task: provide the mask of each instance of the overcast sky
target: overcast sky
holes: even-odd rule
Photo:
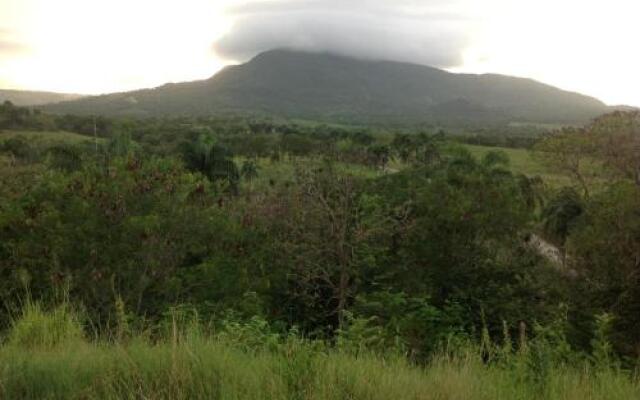
[[[563,88],[595,96],[610,104],[640,105],[640,53],[638,49],[640,1],[634,0],[265,0],[258,1],[210,0],[0,0],[0,88],[47,90],[82,93],[101,93],[156,86],[164,83],[207,78],[227,64],[245,61],[260,52],[275,48],[290,48],[313,51],[328,51],[365,58],[405,61],[430,65],[454,71],[480,73],[489,72],[528,77]]]

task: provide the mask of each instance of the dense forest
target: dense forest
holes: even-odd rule
[[[107,398],[335,398],[322,390],[343,390],[343,398],[540,398],[631,398],[640,394],[637,378],[640,356],[640,112],[617,112],[603,116],[582,127],[566,127],[539,135],[468,131],[454,135],[437,127],[396,130],[243,117],[187,117],[136,119],[54,115],[6,103],[0,106],[0,303],[0,398],[81,398],[90,391]],[[526,149],[530,159],[544,168],[543,174],[514,171],[508,148]],[[492,146],[479,155],[477,145]],[[481,389],[480,376],[492,389]]]

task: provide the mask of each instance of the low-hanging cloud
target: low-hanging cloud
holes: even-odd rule
[[[283,48],[316,52],[330,52],[362,58],[413,62],[440,67],[450,67],[460,65],[462,61],[462,53],[469,40],[469,24],[473,23],[471,17],[451,10],[453,5],[459,4],[461,0],[304,0],[282,0],[253,2],[231,10],[230,14],[235,17],[236,23],[229,33],[213,44],[214,51],[224,59],[243,62],[263,51]]]

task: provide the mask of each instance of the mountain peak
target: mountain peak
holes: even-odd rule
[[[484,75],[454,74],[427,66],[389,61],[371,61],[325,52],[307,52],[288,49],[275,49],[259,54],[247,63],[226,68],[208,80],[170,85],[150,90],[84,99],[48,107],[51,111],[73,113],[97,112],[109,115],[210,115],[230,112],[271,114],[285,117],[348,122],[385,122],[406,123],[429,122],[442,124],[505,123],[513,121],[567,123],[581,123],[607,111],[607,107],[596,99],[562,90],[527,79],[488,74]],[[123,101],[127,98],[135,98],[137,102]]]

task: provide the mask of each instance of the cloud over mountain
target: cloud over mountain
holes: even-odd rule
[[[469,26],[475,23],[471,15],[459,12],[461,1],[427,0],[420,1],[414,0],[354,0],[350,1],[328,0],[277,0],[254,2],[233,8],[228,12],[235,18],[235,24],[231,31],[213,45],[214,51],[220,56],[226,59],[242,62],[263,51],[279,48],[317,52],[329,52],[369,59],[380,59],[415,62],[440,67],[458,66],[462,61],[462,52],[469,42],[472,31]]]

